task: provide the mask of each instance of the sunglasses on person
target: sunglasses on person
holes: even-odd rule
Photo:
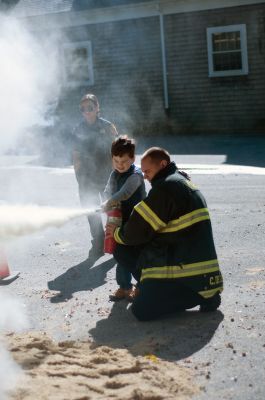
[[[80,112],[83,113],[93,112],[95,109],[95,107],[91,105],[91,106],[84,107],[80,107]]]

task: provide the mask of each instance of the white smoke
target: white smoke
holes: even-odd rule
[[[1,334],[11,332],[18,332],[28,327],[28,322],[25,310],[23,305],[17,300],[13,296],[12,298],[0,293],[0,301],[1,307],[0,318],[0,374],[1,378],[0,391],[0,399],[2,400],[7,399],[7,392],[14,388],[21,373],[21,369],[15,362],[5,348],[4,340]]]
[[[58,38],[52,37],[46,32],[46,38],[39,38],[31,32],[17,20],[5,15],[0,15],[0,86],[1,90],[0,103],[0,154],[4,154],[10,149],[15,149],[17,145],[23,143],[28,136],[32,128],[45,126],[53,124],[53,110],[57,103],[61,85],[58,58]],[[50,207],[24,206],[26,207],[0,205],[0,244],[14,237],[27,234],[49,226],[59,226],[72,218],[85,214],[85,210],[63,209],[54,209]],[[28,327],[26,313],[23,304],[13,296],[9,297],[1,290],[0,295],[1,309],[0,314],[0,400],[7,399],[7,391],[15,387],[20,370],[6,349],[3,333],[11,332],[17,332]]]
[[[18,300],[13,297],[12,298],[7,296],[0,292],[0,302],[1,306],[0,319],[0,332],[5,332],[16,331],[27,328],[28,324],[28,321],[26,316],[25,309],[24,305],[19,302]]]
[[[31,33],[16,20],[6,16],[0,15],[0,85],[1,89],[0,108],[0,154],[14,146],[17,140],[22,138],[25,133],[33,126],[43,126],[51,123],[51,120],[47,119],[50,108],[57,100],[60,88],[59,81],[59,73],[57,59],[57,50],[54,39],[49,37],[45,40],[36,37]]]
[[[0,205],[0,244],[9,239],[31,233],[50,226],[54,226],[58,227],[72,219],[96,211],[93,209],[76,209],[49,207],[40,207],[36,205],[27,205],[23,206],[9,205]],[[4,342],[1,337],[1,334],[7,332],[17,332],[28,327],[28,323],[23,305],[13,297],[8,297],[0,292],[0,302],[1,306],[0,317],[0,375],[1,379],[0,388],[0,400],[7,400],[8,391],[15,388],[19,377],[22,372],[20,368],[14,361],[4,346]]]
[[[11,357],[9,353],[5,350],[0,341],[0,371],[1,377],[4,377],[4,379],[1,379],[0,392],[0,399],[3,400],[7,398],[7,392],[15,387],[16,384],[20,373],[21,371],[19,367]]]
[[[2,242],[17,237],[32,233],[51,226],[59,227],[60,226],[74,218],[86,215],[95,211],[94,209],[76,209],[66,208],[46,207],[42,207],[35,205],[27,205],[23,206],[11,205],[0,205],[0,242]]]

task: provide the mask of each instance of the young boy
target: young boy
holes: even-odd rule
[[[121,136],[112,142],[111,151],[113,170],[110,176],[104,192],[104,198],[108,199],[103,203],[102,208],[106,211],[112,207],[117,206],[121,208],[122,218],[122,226],[126,223],[135,205],[137,204],[146,197],[145,185],[141,169],[134,164],[135,158],[135,145],[134,141],[126,136]],[[137,289],[131,283],[132,277],[131,273],[122,265],[118,263],[116,269],[116,280],[119,287],[110,297],[110,300],[115,301],[126,299],[132,302],[137,293]],[[117,247],[122,245],[117,244]]]

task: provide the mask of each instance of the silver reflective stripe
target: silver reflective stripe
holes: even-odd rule
[[[168,279],[186,277],[205,274],[219,271],[218,259],[202,262],[183,265],[173,266],[167,266],[148,268],[142,269],[141,281],[148,278],[153,279]]]
[[[223,290],[223,285],[220,285],[220,286],[214,289],[201,291],[199,293],[202,297],[207,298],[213,297],[217,292],[220,292],[220,294]]]
[[[150,224],[155,231],[157,231],[162,228],[165,227],[166,227],[166,225],[151,209],[144,201],[139,202],[134,208],[148,224]]]
[[[114,232],[114,238],[117,243],[121,244],[125,244],[122,240],[119,235],[120,229],[121,228],[116,228]]]
[[[207,208],[202,208],[189,213],[184,215],[177,219],[169,221],[169,222],[166,227],[163,228],[159,230],[159,233],[164,233],[175,232],[193,225],[194,224],[200,222],[204,220],[208,220],[210,219],[209,212]]]

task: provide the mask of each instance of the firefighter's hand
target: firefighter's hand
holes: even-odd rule
[[[106,227],[106,238],[111,237],[115,236],[114,235],[114,232],[117,227],[115,224],[107,224]]]
[[[101,207],[104,212],[106,212],[110,210],[115,207],[120,208],[120,203],[116,201],[107,200],[101,204]]]

